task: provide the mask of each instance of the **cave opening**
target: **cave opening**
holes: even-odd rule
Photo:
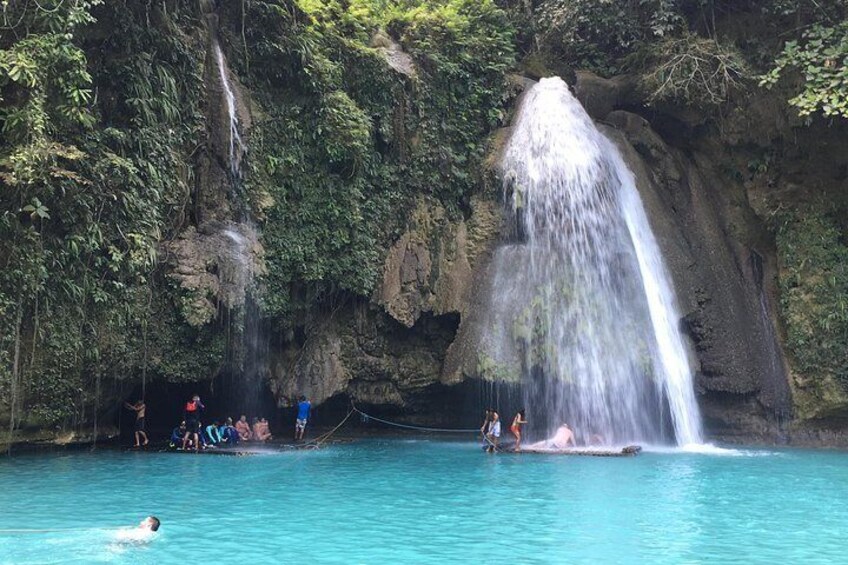
[[[229,416],[236,420],[244,413],[250,421],[254,416],[267,418],[272,431],[278,428],[286,418],[285,410],[279,409],[273,393],[266,383],[250,383],[240,375],[232,375],[224,373],[213,379],[196,382],[173,383],[159,380],[148,383],[144,392],[146,407],[146,424],[151,440],[165,438],[174,427],[178,426],[183,417],[185,404],[194,394],[198,394],[206,408],[202,415],[202,422],[206,424],[215,421],[223,421]],[[118,424],[122,442],[132,441],[135,415],[131,410],[121,409]],[[142,387],[139,383],[122,401],[133,403],[142,397]]]

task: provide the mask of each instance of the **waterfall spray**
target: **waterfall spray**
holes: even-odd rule
[[[511,305],[494,309],[489,321],[495,333],[488,341],[492,358],[507,358],[502,349],[513,348],[521,359],[528,418],[544,434],[565,421],[575,428],[583,443],[604,444],[635,442],[688,444],[701,442],[700,420],[686,348],[676,324],[679,319],[671,284],[630,172],[614,144],[604,137],[560,78],[543,79],[527,93],[504,156],[505,192],[520,231],[519,243],[503,247],[494,257],[494,299]]]

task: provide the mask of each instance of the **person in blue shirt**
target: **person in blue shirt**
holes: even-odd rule
[[[223,425],[219,427],[219,434],[222,442],[231,445],[236,445],[239,439],[239,435],[236,429],[233,425],[232,418],[228,417]]]
[[[187,429],[186,422],[182,421],[179,426],[174,428],[171,435],[170,442],[170,447],[173,448],[181,445],[182,440],[186,433]]]
[[[213,421],[210,425],[205,428],[204,438],[207,445],[215,446],[221,442],[221,438],[217,422]]]
[[[309,417],[311,408],[311,403],[302,395],[298,404],[298,409],[295,430],[295,441],[302,440]]]

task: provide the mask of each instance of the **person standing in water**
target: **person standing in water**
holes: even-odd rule
[[[310,414],[311,406],[311,402],[307,400],[306,396],[301,395],[300,400],[298,403],[298,409],[295,427],[295,435],[294,437],[295,441],[302,440]]]
[[[487,437],[489,429],[491,422],[491,417],[492,409],[486,408],[484,412],[484,420],[482,424],[480,429],[483,446],[484,450],[488,448],[488,444]]]
[[[498,444],[501,433],[501,425],[498,413],[494,409],[491,412],[491,420],[487,437],[486,435],[489,444],[488,451],[491,452],[496,452],[498,448]]]
[[[186,423],[186,432],[183,440],[182,449],[185,450],[190,438],[193,438],[195,451],[198,451],[200,442],[199,434],[201,425],[200,418],[200,413],[205,407],[200,400],[199,395],[195,394],[190,401],[186,403],[184,420]]]
[[[139,399],[135,404],[130,404],[125,401],[125,407],[130,410],[135,411],[136,417],[134,432],[135,443],[134,447],[146,446],[149,442],[145,429],[145,421],[146,405],[143,400]],[[144,442],[141,444],[140,440],[143,436]]]
[[[521,426],[527,424],[527,421],[525,419],[525,410],[521,408],[516,414],[510,427],[510,430],[516,439],[515,447],[515,451],[520,451],[521,445]]]

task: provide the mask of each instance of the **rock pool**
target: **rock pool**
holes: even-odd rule
[[[848,514],[848,453],[828,451],[745,449],[713,454],[647,452],[631,458],[607,458],[485,454],[473,443],[430,440],[370,439],[313,451],[273,452],[247,457],[109,451],[36,454],[0,459],[0,529],[82,529],[24,534],[0,533],[0,563],[453,563],[457,562],[578,563],[829,563],[844,562]],[[111,530],[87,529],[135,524],[147,514],[156,514],[164,524],[152,542],[140,545],[117,543]]]

